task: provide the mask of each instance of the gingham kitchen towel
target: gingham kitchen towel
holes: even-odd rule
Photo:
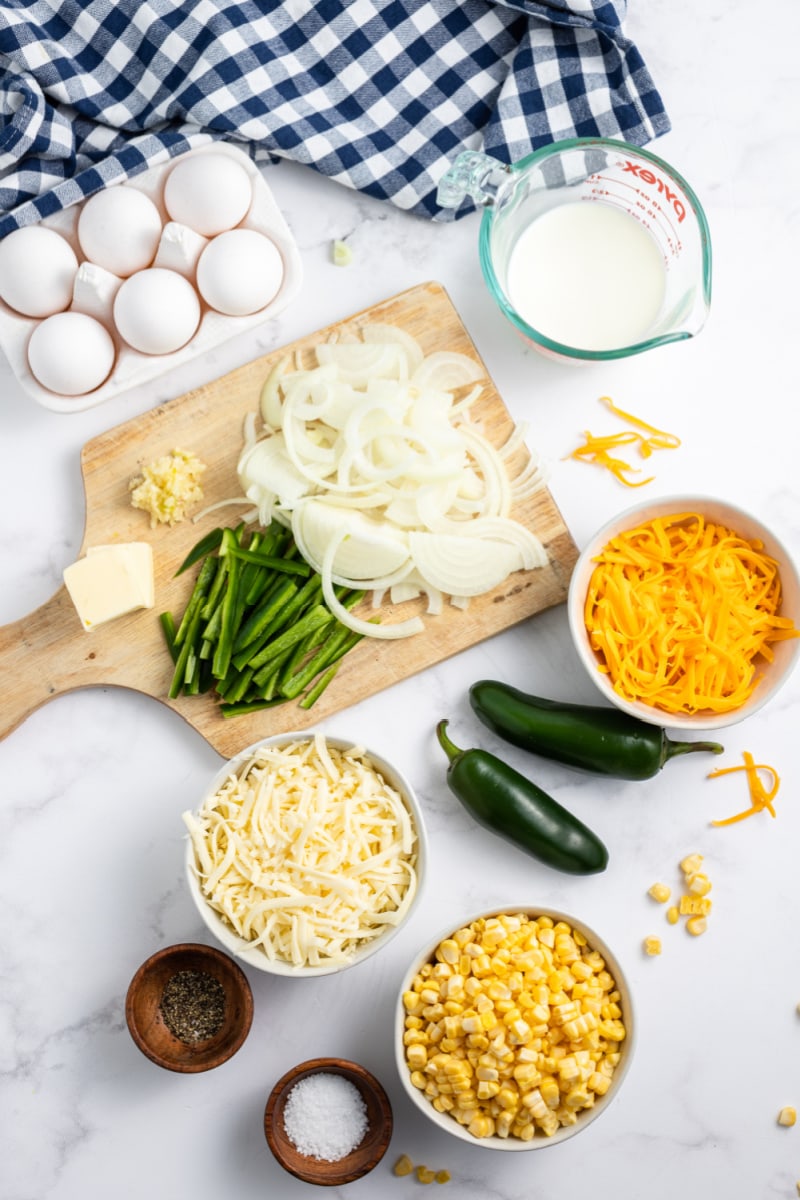
[[[636,47],[623,34],[624,0],[285,0],[0,0],[0,236],[213,137],[238,142],[257,160],[281,157],[301,162],[346,185],[420,215],[450,219],[435,203],[436,184],[458,151],[480,148],[504,161],[515,161],[542,144],[574,136],[610,136],[641,145],[670,128],[663,105]]]

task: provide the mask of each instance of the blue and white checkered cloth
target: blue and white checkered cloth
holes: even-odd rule
[[[661,99],[636,48],[622,33],[625,0],[239,0],[2,0],[0,7],[0,237],[87,196],[109,182],[130,177],[208,139],[223,138],[240,144],[256,160],[292,158],[346,185],[420,215],[450,219],[434,201],[438,181],[459,151],[478,148],[508,163],[551,141],[577,136],[607,136],[642,145],[670,128]]]

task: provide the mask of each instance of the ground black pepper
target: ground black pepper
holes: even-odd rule
[[[159,1006],[165,1023],[172,1035],[186,1043],[203,1041],[214,1036],[221,1029],[225,1016],[225,992],[221,983],[208,973],[191,969],[179,971],[170,978],[164,988]]]

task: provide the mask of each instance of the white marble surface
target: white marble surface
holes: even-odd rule
[[[190,1078],[162,1072],[140,1055],[125,1030],[124,996],[133,971],[158,946],[207,938],[183,885],[181,811],[193,802],[221,760],[182,720],[152,701],[122,691],[87,690],[45,705],[0,745],[0,922],[0,1195],[5,1200],[102,1200],[292,1197],[313,1193],[275,1165],[262,1134],[262,1111],[271,1085],[288,1066],[313,1055],[356,1057],[382,1078],[395,1106],[395,1135],[387,1158],[349,1195],[413,1197],[421,1185],[389,1174],[398,1153],[452,1171],[448,1194],[461,1197],[652,1200],[792,1198],[800,1175],[800,1132],[775,1123],[780,1106],[800,1103],[800,961],[796,940],[800,674],[764,711],[725,733],[726,763],[748,748],[783,772],[775,822],[765,814],[730,829],[711,829],[710,819],[736,811],[742,788],[705,780],[706,760],[684,758],[644,785],[598,780],[503,751],[602,835],[612,855],[605,874],[578,880],[543,868],[474,826],[448,791],[432,731],[439,716],[450,716],[454,738],[497,749],[465,703],[468,684],[488,674],[544,695],[588,701],[596,697],[571,648],[563,606],[329,720],[327,731],[361,739],[396,758],[420,791],[434,862],[423,902],[401,936],[356,971],[315,981],[281,981],[249,971],[257,1010],[251,1036],[237,1057],[217,1071]],[[147,391],[67,418],[28,402],[3,363],[0,370],[1,621],[17,619],[48,598],[80,546],[83,524],[79,447],[95,434],[268,350],[421,281],[434,278],[446,285],[513,414],[530,422],[532,440],[552,463],[551,489],[578,544],[635,496],[598,470],[562,460],[583,429],[602,426],[601,393],[683,437],[680,451],[660,457],[647,496],[699,489],[738,501],[767,520],[797,556],[800,540],[797,465],[796,273],[800,249],[797,48],[800,16],[796,0],[776,0],[762,16],[742,1],[632,0],[628,26],[663,92],[674,130],[653,147],[690,179],[707,209],[716,251],[713,314],[699,339],[613,365],[569,370],[528,353],[490,305],[477,268],[475,217],[441,229],[423,224],[287,165],[266,172],[301,247],[307,281],[302,298],[279,319]],[[626,966],[638,1013],[638,1044],[632,1070],[611,1109],[575,1140],[529,1155],[503,1155],[448,1139],[411,1108],[396,1077],[389,1030],[396,986],[411,954],[436,930],[481,906],[524,903],[558,906],[595,925]],[[670,928],[645,891],[656,878],[677,885],[677,860],[695,849],[706,854],[716,906],[702,940]],[[330,243],[346,237],[354,256],[346,270],[329,264]],[[644,958],[642,938],[662,933],[662,958]]]

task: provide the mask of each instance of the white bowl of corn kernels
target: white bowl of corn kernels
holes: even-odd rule
[[[558,1144],[582,1130],[606,1109],[618,1093],[630,1065],[634,1043],[634,1018],[629,988],[618,959],[595,932],[576,918],[554,910],[524,906],[483,911],[442,932],[415,958],[402,981],[395,1016],[395,1054],[402,1085],[417,1108],[445,1132],[472,1144],[503,1151],[527,1151]]]

